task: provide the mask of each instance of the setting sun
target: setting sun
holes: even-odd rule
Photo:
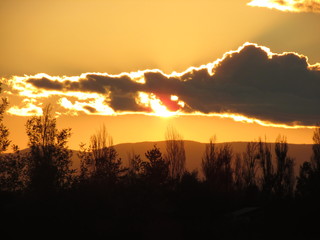
[[[315,220],[320,214],[320,0],[70,0],[0,0],[0,187],[0,239],[33,239],[37,238],[72,239],[150,239],[154,240],[213,239],[320,239],[319,223]]]

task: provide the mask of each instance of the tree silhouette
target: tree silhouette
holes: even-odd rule
[[[231,167],[231,163],[233,156],[233,151],[230,144],[225,144],[219,149],[218,153],[219,171],[218,177],[222,187],[225,191],[230,191],[232,187],[233,181],[233,177],[232,179],[233,172]]]
[[[140,176],[144,174],[145,166],[144,168],[145,163],[141,158],[139,154],[135,154],[134,152],[130,153],[129,152],[128,157],[129,167],[128,172],[130,175],[135,176],[135,177]]]
[[[231,189],[233,181],[232,175],[231,160],[232,162],[233,153],[230,145],[228,144],[223,145],[220,149],[216,149],[214,139],[211,138],[209,144],[206,145],[205,151],[202,158],[202,170],[205,177],[206,181],[216,189],[218,189],[221,191],[228,191]]]
[[[216,172],[218,168],[217,155],[216,150],[215,139],[213,138],[211,138],[209,144],[206,144],[205,151],[202,158],[202,171],[204,176],[206,180],[207,181],[212,183],[215,182],[215,178],[217,174]]]
[[[145,155],[148,160],[144,165],[147,181],[149,181],[153,184],[158,185],[164,184],[167,180],[169,175],[169,165],[167,161],[162,157],[162,154],[159,148],[155,145],[154,145],[153,149],[150,150],[145,153]]]
[[[234,185],[237,191],[238,190],[242,190],[244,186],[244,175],[243,162],[242,158],[240,154],[236,154],[233,167],[233,179]]]
[[[262,190],[265,195],[268,196],[271,194],[274,189],[275,177],[273,162],[272,163],[271,145],[266,142],[267,141],[263,142],[262,141],[260,137],[258,144],[258,155],[261,171],[262,169],[261,184]]]
[[[173,179],[180,179],[185,170],[186,154],[185,156],[184,140],[183,142],[182,137],[176,130],[176,129],[171,126],[172,127],[168,127],[165,135],[166,143],[166,151],[165,158],[169,165],[169,176]]]
[[[258,166],[258,158],[259,156],[257,152],[258,144],[255,142],[249,142],[248,144],[247,142],[246,150],[243,154],[243,173],[244,177],[245,187],[249,188],[258,186],[257,185],[256,181],[256,177]]]
[[[0,190],[4,190],[7,189],[7,185],[8,167],[5,156],[4,157],[3,152],[7,150],[7,149],[10,144],[10,142],[8,138],[9,134],[9,132],[7,128],[3,123],[3,116],[8,103],[6,98],[2,98],[2,102],[0,105]],[[1,92],[1,88],[0,86],[0,90]]]
[[[277,168],[275,182],[275,189],[276,195],[281,197],[283,196],[287,196],[292,194],[294,186],[294,174],[293,170],[294,164],[294,159],[291,158],[287,156],[288,149],[288,145],[285,137],[280,136],[276,139],[275,148],[276,160]]]
[[[300,166],[299,175],[297,178],[296,195],[299,197],[305,197],[309,198],[313,197],[319,193],[319,185],[317,182],[320,180],[315,176],[317,176],[313,170],[311,163],[308,161],[306,161]]]
[[[8,101],[6,98],[2,98],[2,102],[0,105],[0,191],[16,191],[22,189],[22,181],[21,174],[23,167],[22,163],[17,146],[13,146],[13,151],[14,149],[15,154],[3,154],[8,148],[11,142],[8,137],[9,136],[9,132],[8,128],[4,125],[3,121],[4,113],[8,105]],[[1,86],[0,89],[1,92]]]
[[[313,144],[312,148],[313,152],[311,160],[312,166],[314,170],[315,171],[320,172],[320,124],[318,124],[314,131],[313,138]]]
[[[134,150],[130,153],[128,153],[128,161],[129,165],[127,174],[126,179],[128,180],[129,184],[135,184],[140,183],[145,180],[146,170],[146,162],[142,161],[142,160],[139,154],[135,154]]]
[[[0,105],[0,154],[7,150],[7,149],[10,144],[10,140],[8,139],[9,133],[9,131],[5,125],[4,126],[3,120],[5,109],[6,109],[8,105],[8,101],[6,98],[2,98],[2,102]],[[0,93],[1,91],[1,86],[0,88]]]
[[[90,140],[90,144],[88,148],[85,147],[85,144],[81,144],[80,147],[81,148],[79,153],[80,163],[80,179],[85,181],[90,180],[100,183],[105,184],[109,183],[113,184],[117,182],[122,173],[126,171],[126,169],[121,167],[122,161],[113,145],[113,141],[111,136],[107,132],[104,125],[97,133],[91,136]]]
[[[9,153],[5,155],[1,155],[0,158],[0,190],[5,191],[13,192],[22,191],[26,189],[28,181],[26,173],[27,169],[25,168],[27,167],[26,162],[23,156],[16,145],[13,145],[12,150],[13,148],[13,153]]]
[[[43,112],[42,116],[35,116],[28,120],[26,124],[26,131],[29,139],[28,146],[31,148],[26,157],[29,171],[30,183],[31,189],[43,193],[62,189],[69,188],[73,182],[75,170],[71,169],[72,162],[71,160],[72,152],[67,147],[67,139],[71,136],[70,129],[63,129],[59,131],[56,126],[56,120],[52,115],[52,109],[50,105],[43,108]]]
[[[300,168],[299,176],[297,178],[296,194],[300,197],[305,197],[309,198],[314,197],[320,198],[320,128],[319,123],[314,131],[313,138],[313,144],[312,148],[313,152],[311,159],[311,161],[305,161]]]

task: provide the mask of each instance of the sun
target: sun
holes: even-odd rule
[[[150,101],[150,105],[152,109],[155,116],[163,117],[166,118],[171,117],[177,114],[176,113],[176,112],[169,111],[166,106],[162,105],[161,101],[159,99],[155,99]]]

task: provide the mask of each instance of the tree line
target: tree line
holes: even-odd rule
[[[217,144],[212,137],[202,153],[201,174],[196,170],[190,172],[186,168],[186,156],[183,138],[174,127],[169,127],[165,134],[165,149],[160,149],[156,144],[142,156],[134,152],[128,153],[128,163],[126,167],[115,148],[111,137],[104,126],[91,136],[88,144],[81,143],[78,155],[80,162],[79,169],[72,169],[72,152],[67,145],[71,132],[71,128],[59,129],[50,105],[44,107],[42,116],[34,116],[26,121],[26,133],[28,137],[28,149],[22,151],[10,141],[8,128],[3,124],[3,118],[8,102],[4,98],[0,107],[0,211],[2,218],[0,223],[2,235],[15,233],[24,238],[28,232],[34,237],[35,232],[41,233],[45,232],[57,237],[63,236],[97,238],[105,237],[113,238],[125,235],[148,239],[180,239],[205,237],[209,236],[226,239],[256,239],[256,233],[263,239],[275,238],[275,234],[282,233],[282,238],[301,238],[307,233],[312,237],[319,235],[317,223],[312,220],[320,214],[319,202],[320,198],[320,127],[314,129],[311,159],[307,159],[300,167],[297,177],[294,172],[295,159],[287,154],[289,146],[284,136],[279,136],[276,140],[274,146],[262,139],[247,143],[244,153],[235,153],[230,144]],[[5,153],[11,144],[13,153]],[[243,216],[248,207],[251,214]],[[259,209],[257,214],[249,209]],[[240,208],[240,218],[237,212]]]
[[[200,180],[197,171],[189,172],[185,169],[186,157],[182,136],[172,127],[167,128],[166,136],[166,150],[164,155],[156,145],[145,153],[146,161],[143,161],[140,155],[133,153],[128,154],[129,166],[124,167],[122,161],[113,145],[112,139],[104,126],[95,134],[91,136],[89,146],[81,142],[79,151],[80,165],[79,171],[72,169],[72,151],[67,148],[68,139],[71,135],[71,129],[57,130],[56,119],[52,114],[52,107],[49,105],[43,108],[43,116],[32,116],[26,123],[26,131],[28,138],[28,152],[21,153],[17,145],[12,146],[14,153],[4,154],[10,145],[9,132],[2,120],[8,102],[4,98],[0,108],[0,190],[12,192],[18,191],[23,192],[51,193],[76,187],[80,185],[109,186],[117,184],[131,184],[144,182],[156,186],[166,185],[170,184],[174,186],[187,178],[192,178],[209,186],[211,190],[221,193],[240,192],[255,192],[267,197],[280,197],[307,196],[319,193],[320,175],[320,128],[315,128],[313,138],[313,154],[310,160],[305,161],[300,168],[299,176],[295,177],[294,170],[295,159],[288,155],[288,145],[285,136],[279,136],[276,140],[273,152],[270,144],[260,138],[258,142],[247,142],[246,150],[241,154],[235,154],[228,143],[218,147],[212,137],[203,152],[201,170],[205,179]]]

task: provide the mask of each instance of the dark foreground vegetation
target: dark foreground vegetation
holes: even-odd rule
[[[155,146],[145,153],[146,161],[134,153],[129,154],[129,166],[124,167],[104,127],[91,137],[89,145],[81,144],[79,156],[82,165],[78,171],[72,169],[71,152],[67,147],[67,141],[70,135],[70,129],[57,130],[56,119],[51,115],[50,106],[44,108],[43,116],[30,118],[26,124],[26,130],[29,140],[29,152],[22,153],[13,145],[14,153],[4,154],[10,143],[8,139],[9,133],[1,121],[6,105],[4,100],[0,110],[0,218],[0,239],[14,239],[30,237],[40,237],[44,239],[63,238],[113,239],[117,238],[160,239],[200,239],[204,238],[217,239],[320,239],[319,221],[320,211],[320,129],[316,128],[314,132],[313,156],[301,165],[298,176],[293,175],[294,158],[287,156],[288,146],[285,137],[278,137],[273,150],[268,143],[263,141],[248,143],[246,151],[242,154],[235,155],[228,143],[218,148],[212,139],[203,153],[201,173],[204,177],[200,178],[197,171],[189,172],[185,169],[185,158],[184,143],[179,135],[173,128],[169,128],[166,134],[166,149],[162,150]]]

